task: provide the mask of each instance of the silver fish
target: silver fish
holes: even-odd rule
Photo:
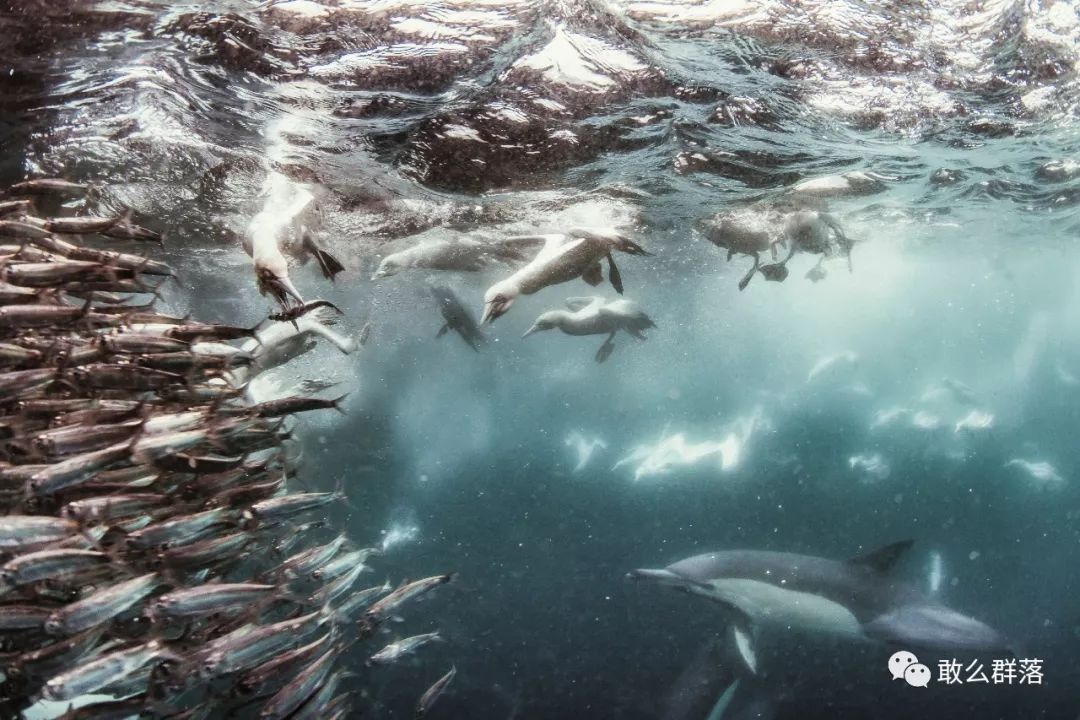
[[[109,562],[109,556],[101,552],[77,549],[56,549],[39,551],[18,556],[0,566],[0,581],[10,586],[18,586],[71,575],[88,568],[94,568]]]
[[[380,664],[396,662],[404,656],[412,653],[422,646],[434,641],[441,640],[439,631],[423,634],[405,638],[391,643],[370,657],[371,662]]]
[[[371,606],[366,613],[369,620],[380,620],[406,601],[426,593],[443,584],[450,582],[455,578],[454,573],[445,575],[433,576],[402,585],[396,590]]]
[[[43,696],[50,700],[59,701],[67,700],[99,690],[138,671],[147,663],[163,658],[180,659],[160,642],[153,640],[134,647],[105,654],[47,681],[43,690]]]
[[[260,720],[285,720],[317,691],[329,675],[340,652],[340,647],[331,647],[319,659],[312,663],[267,701],[259,715]]]
[[[128,535],[126,541],[133,548],[144,549],[165,545],[181,545],[200,535],[206,528],[228,524],[233,519],[229,508],[217,508],[211,510],[183,516],[157,523]]]
[[[435,682],[421,697],[418,702],[416,707],[415,718],[418,720],[426,715],[434,704],[442,695],[456,674],[456,667],[452,666],[451,670]]]
[[[259,603],[279,590],[277,586],[251,583],[222,583],[205,585],[173,591],[157,597],[149,605],[149,613],[153,618],[167,617],[171,618],[184,617],[192,617],[223,612]]]
[[[75,521],[46,516],[9,515],[0,518],[0,550],[16,550],[30,546],[61,540],[79,532],[79,525]]]
[[[104,623],[138,604],[160,584],[159,576],[154,572],[130,580],[107,586],[78,601],[69,604],[53,612],[45,622],[45,630],[49,635],[72,635]]]

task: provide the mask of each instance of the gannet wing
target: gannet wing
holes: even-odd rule
[[[574,312],[577,312],[596,303],[602,303],[603,299],[598,296],[582,296],[580,297],[575,297],[567,298],[566,303],[567,308]]]

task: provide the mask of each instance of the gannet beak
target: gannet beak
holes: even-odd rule
[[[290,298],[294,299],[299,305],[304,305],[304,300],[290,279],[287,275],[282,277],[272,276],[265,276],[265,286],[269,291],[281,305],[287,308],[290,304]]]
[[[523,332],[522,338],[525,338],[533,334],[542,330],[537,323],[529,328],[524,334]]]

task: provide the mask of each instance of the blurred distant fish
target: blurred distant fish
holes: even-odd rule
[[[1062,363],[1059,362],[1055,364],[1055,370],[1058,380],[1063,384],[1070,386],[1075,386],[1080,385],[1080,379],[1074,374]]]
[[[481,346],[487,342],[487,337],[481,332],[477,323],[466,308],[449,287],[443,286],[432,286],[430,290],[438,305],[444,321],[436,336],[441,337],[451,330],[457,333],[474,351],[479,352]]]
[[[924,411],[919,411],[912,416],[911,424],[915,428],[926,431],[936,430],[942,426],[942,422],[940,418],[934,414]]]
[[[956,423],[954,432],[959,433],[963,431],[973,431],[989,429],[994,426],[994,415],[980,410],[973,410]]]
[[[962,405],[971,405],[977,402],[977,396],[973,389],[961,382],[946,376],[939,384],[931,386],[926,390],[921,398],[922,402],[934,402],[941,399],[947,399]]]
[[[580,432],[574,431],[566,437],[565,444],[573,449],[577,458],[576,465],[572,472],[577,473],[581,472],[588,464],[597,448],[607,449],[606,443],[602,440],[598,438],[586,439]]]
[[[888,479],[891,473],[891,469],[888,463],[880,453],[858,454],[848,458],[849,467],[865,481],[880,481]]]
[[[1022,470],[1038,487],[1047,489],[1060,487],[1065,484],[1065,480],[1049,462],[1043,461],[1031,461],[1015,458],[1006,462],[1005,467],[1016,467]]]
[[[906,408],[898,407],[894,407],[876,412],[870,426],[871,429],[875,429],[888,426],[903,418],[911,415],[912,411]]]
[[[853,351],[845,351],[840,353],[824,357],[818,360],[808,373],[807,382],[811,382],[817,379],[843,372],[849,373],[857,366],[858,357]]]

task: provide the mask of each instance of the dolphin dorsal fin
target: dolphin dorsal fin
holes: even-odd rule
[[[862,566],[881,573],[888,573],[912,546],[915,540],[909,539],[887,545],[864,554],[853,557],[847,560],[847,564]]]

